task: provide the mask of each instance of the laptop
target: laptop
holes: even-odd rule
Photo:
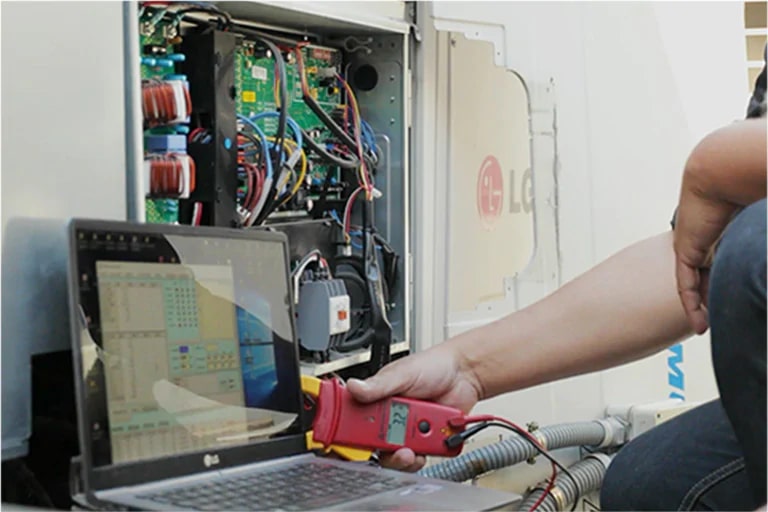
[[[307,449],[305,434],[311,423],[300,387],[300,370],[291,293],[287,238],[282,234],[266,231],[160,225],[76,219],[70,222],[70,306],[81,456],[73,464],[73,498],[87,508],[158,510],[483,510],[514,508],[521,501],[518,495],[379,468],[369,463],[349,462],[321,456]]]

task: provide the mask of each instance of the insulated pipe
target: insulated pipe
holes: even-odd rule
[[[536,510],[542,512],[552,512],[565,510],[567,506],[587,494],[600,489],[607,468],[610,463],[611,458],[603,453],[589,455],[569,468],[572,479],[562,472],[558,473],[553,487]],[[536,489],[529,493],[520,506],[520,510],[532,511],[532,508],[541,496],[547,486],[547,482],[542,482],[537,485]],[[576,482],[579,488],[575,487]]]
[[[472,451],[421,470],[419,474],[427,477],[458,482],[467,481],[486,472],[510,466],[527,460],[539,453],[530,442],[520,436],[516,436]],[[543,427],[532,433],[547,450],[580,446],[599,448],[624,444],[626,435],[626,427],[619,419],[609,418],[590,422],[570,423]]]

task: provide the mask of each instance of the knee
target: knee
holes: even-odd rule
[[[615,455],[606,472],[600,491],[600,509],[605,510],[619,511],[632,510],[658,510],[659,508],[653,497],[659,494],[653,490],[655,480],[659,473],[651,467],[651,462],[643,435],[626,445]]]
[[[718,367],[759,348],[750,345],[755,342],[765,344],[765,338],[750,334],[749,329],[765,329],[766,289],[766,201],[762,200],[744,209],[728,226],[718,247],[711,271],[708,304],[713,354],[716,371]]]
[[[716,252],[711,272],[708,304],[711,315],[739,313],[737,302],[744,305],[744,301],[757,300],[765,309],[766,251],[766,200],[764,199],[747,207],[735,217],[726,229]]]
[[[616,454],[611,463],[607,469],[600,491],[600,506],[601,510],[610,510],[614,511],[631,510],[643,510],[636,503],[637,497],[633,495],[633,489],[636,488],[631,477],[628,472],[635,470],[627,461],[631,458],[626,456],[628,451],[631,451],[630,445],[626,445],[620,452]]]

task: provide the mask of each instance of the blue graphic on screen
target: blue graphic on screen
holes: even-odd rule
[[[237,307],[237,326],[239,341],[243,380],[246,404],[250,407],[264,407],[268,406],[278,383],[271,325],[271,311],[269,302],[254,294],[240,295]]]

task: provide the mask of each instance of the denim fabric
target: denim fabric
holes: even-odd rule
[[[720,401],[716,400],[689,411],[637,437],[621,449],[609,467],[602,486],[600,501],[602,510],[610,511],[627,510],[665,511],[678,510],[754,510],[757,505],[751,494],[740,447]]]
[[[718,247],[710,277],[709,304],[713,363],[721,399],[703,405],[677,417],[638,437],[621,449],[608,469],[601,491],[601,509],[606,510],[754,510],[766,500],[766,202],[762,200],[743,210],[729,225]]]
[[[709,310],[714,368],[721,399],[742,449],[755,500],[766,502],[766,200],[764,199],[747,208],[737,216],[727,229],[715,256],[710,279]]]

